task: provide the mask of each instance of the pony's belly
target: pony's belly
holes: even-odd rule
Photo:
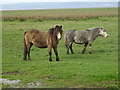
[[[41,47],[41,46],[37,48],[47,48],[47,46],[43,46]]]
[[[34,45],[37,46],[39,48],[47,48],[47,45]]]
[[[80,40],[74,40],[74,42],[80,44],[84,44],[84,41]]]
[[[39,48],[47,48],[47,43],[45,42],[40,42],[36,41],[38,42],[33,42],[34,45]]]

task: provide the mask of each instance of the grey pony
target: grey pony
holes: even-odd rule
[[[69,49],[70,49],[72,54],[74,54],[74,52],[72,48],[72,46],[73,42],[77,44],[84,44],[84,49],[82,50],[82,54],[84,54],[86,50],[87,46],[89,46],[89,53],[92,53],[90,49],[94,40],[99,36],[102,36],[106,38],[107,36],[108,38],[108,35],[106,31],[103,27],[96,27],[88,29],[82,31],[74,30],[69,30],[65,32],[64,37],[65,45],[67,48],[67,54],[69,54]]]

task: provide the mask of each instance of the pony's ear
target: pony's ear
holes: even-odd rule
[[[56,25],[55,28],[59,27],[60,26]]]
[[[62,28],[62,24],[60,27]]]
[[[99,27],[96,28],[98,31],[102,29]]]
[[[86,29],[86,31],[91,31],[88,29]]]

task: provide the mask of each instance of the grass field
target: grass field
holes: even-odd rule
[[[99,8],[97,9],[69,9],[53,10],[49,10],[15,11],[3,11],[2,34],[2,41],[3,39],[2,46],[2,55],[3,53],[2,60],[2,77],[11,80],[21,80],[19,85],[12,85],[14,87],[30,87],[30,84],[32,87],[43,88],[117,88],[118,86],[118,25],[117,8]],[[60,62],[56,62],[54,52],[53,55],[53,62],[49,62],[48,60],[48,56],[47,49],[40,49],[33,46],[31,51],[31,55],[32,61],[23,61],[23,35],[25,31],[34,28],[41,30],[47,30],[50,28],[54,27],[56,25],[63,25],[63,30],[66,31],[70,29],[84,30],[85,29],[93,27],[101,26],[107,29],[109,36],[110,37],[106,38],[98,37],[94,43],[93,42],[92,50],[93,54],[89,54],[88,51],[83,55],[81,52],[83,48],[83,45],[81,45],[73,44],[73,49],[75,53],[76,54],[71,54],[67,55],[66,52],[66,48],[64,45],[64,41],[62,37],[62,39],[59,43],[58,45],[58,49],[60,60]],[[30,15],[33,16],[33,19],[28,19],[24,21],[18,20],[15,18],[15,20],[10,20],[10,18],[19,17],[20,18],[26,17],[30,17]],[[79,19],[83,16],[87,17],[92,14],[94,18],[93,18],[83,19],[85,18]],[[44,18],[40,21],[38,19],[43,13]],[[4,89],[6,87],[11,87],[11,85],[7,85],[3,85]],[[37,17],[36,21],[34,21],[35,17]],[[66,18],[63,16],[67,16],[69,18]],[[110,13],[110,11],[114,12],[115,13]],[[93,14],[90,13],[91,10]],[[54,12],[56,14],[51,14]],[[75,17],[76,15],[77,19]],[[74,19],[69,19],[72,18]]]

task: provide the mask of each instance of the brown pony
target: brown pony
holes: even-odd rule
[[[53,47],[56,57],[56,61],[59,61],[59,58],[57,49],[57,45],[62,36],[62,31],[63,33],[62,29],[62,25],[60,26],[56,25],[55,28],[52,28],[47,31],[41,31],[34,29],[27,31],[24,33],[24,58],[22,59],[26,60],[27,58],[27,54],[28,56],[28,60],[31,60],[30,55],[30,50],[32,46],[33,45],[37,46],[39,48],[48,48],[48,52],[50,57],[49,56],[49,61],[52,61],[52,49]]]

